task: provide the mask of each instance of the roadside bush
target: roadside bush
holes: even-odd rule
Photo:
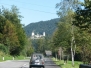
[[[0,56],[4,56],[6,54],[4,52],[0,51]]]
[[[8,53],[8,49],[2,44],[0,44],[0,49],[1,55],[3,53],[7,54]]]

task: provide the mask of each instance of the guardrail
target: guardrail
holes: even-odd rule
[[[80,63],[79,68],[91,68],[91,65],[81,64]]]

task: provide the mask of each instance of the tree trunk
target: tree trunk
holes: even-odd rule
[[[71,42],[71,50],[72,62],[72,66],[74,66],[74,55],[72,46],[73,46]]]
[[[71,47],[71,52],[72,62],[72,66],[74,66],[74,59],[76,46],[74,39],[73,26],[72,24],[72,34]]]
[[[74,56],[73,45],[73,38],[72,36],[71,47],[71,52],[72,62],[72,66],[74,66]]]

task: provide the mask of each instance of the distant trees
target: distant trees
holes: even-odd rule
[[[35,33],[43,34],[41,33],[45,32],[46,34],[46,36],[51,36],[51,35],[54,31],[56,29],[56,25],[59,20],[59,18],[55,18],[57,19],[53,19],[46,21],[41,21],[33,23],[31,23],[28,25],[24,27],[26,33],[28,37],[30,37],[33,30],[34,32],[35,30]]]
[[[32,45],[34,49],[34,52],[41,53],[45,54],[45,50],[51,50],[52,46],[51,48],[51,41],[50,43],[51,38],[50,38],[47,36],[45,37],[41,39],[42,38],[38,39],[32,39],[31,42],[32,40]]]

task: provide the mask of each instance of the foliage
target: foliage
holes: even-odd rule
[[[34,48],[34,52],[45,53],[45,50],[51,50],[52,46],[51,47],[50,37],[46,37],[42,39],[33,39],[32,41],[32,45]]]
[[[54,31],[56,29],[56,25],[59,20],[59,18],[54,18],[56,19],[52,19],[47,21],[43,21],[32,23],[31,23],[28,25],[24,27],[26,33],[28,37],[30,37],[32,32],[35,31],[37,33],[42,34],[44,31],[46,34],[46,36],[51,36],[51,35]]]
[[[26,42],[27,43],[23,50],[22,49],[21,55],[27,56],[31,56],[31,55],[34,51],[34,49],[31,42],[31,41],[30,37]]]
[[[75,34],[75,39],[77,47],[76,51],[78,54],[79,52],[81,56],[81,60],[85,63],[89,63],[90,62],[89,59],[91,59],[91,55],[90,50],[91,52],[91,45],[90,47],[91,43],[91,37],[89,36],[91,36],[88,32],[84,31],[82,31],[79,29],[78,28],[78,32],[79,33]]]
[[[58,26],[56,27],[58,27],[54,33],[53,36],[52,40],[53,44],[53,49],[54,47],[58,49],[58,47],[62,47],[66,53],[70,53],[69,48],[70,50],[71,40],[71,23],[69,15],[64,17],[63,17],[58,24]],[[65,50],[65,48],[66,48],[66,49]],[[67,52],[67,50],[68,50],[68,51]]]
[[[78,11],[77,9],[76,13],[74,17],[76,21],[73,22],[73,24],[81,29],[86,30],[89,32],[91,31],[90,26],[91,28],[91,23],[90,18],[91,20],[91,2],[89,2],[90,4],[89,6],[84,6],[84,9],[78,8]]]
[[[61,17],[61,18],[67,15],[68,15],[69,10],[76,10],[79,6],[80,8],[80,1],[78,0],[61,0],[63,1],[59,1],[61,2],[56,4],[56,8],[58,8],[57,14],[59,14],[57,15]]]
[[[61,68],[75,68],[79,68],[79,65],[83,63],[79,61],[75,61],[75,66],[74,67],[72,66],[72,62],[71,61],[67,61],[67,63],[65,65],[63,60],[57,60],[59,61],[55,62],[58,66],[59,64]],[[53,58],[53,61],[55,61],[55,58]]]
[[[90,44],[91,45],[90,41],[91,42],[90,34],[91,32],[91,20],[90,22],[91,16],[91,1],[89,0],[84,0],[84,4],[79,2],[78,0],[65,0],[61,1],[61,2],[57,4],[57,8],[59,9],[58,12],[57,12],[61,19],[63,18],[63,24],[64,23],[70,23],[71,26],[71,23],[73,27],[74,25],[75,30],[74,32],[71,28],[72,33],[71,31],[71,37],[69,34],[69,31],[67,35],[69,35],[69,38],[72,37],[73,41],[72,39],[71,45],[72,46],[74,45],[72,42],[76,42],[77,47],[75,48],[77,48],[76,53],[76,55],[79,54],[81,55],[83,61],[89,63],[91,58],[91,53],[90,55],[91,48]],[[54,41],[53,39],[55,45],[58,46],[59,43],[61,43],[65,45],[64,46],[67,46],[64,44],[66,44],[68,44],[64,41],[66,40],[64,38],[62,43],[62,41],[59,41],[64,37],[65,31],[61,33],[62,30],[60,29],[64,28],[61,26],[62,28],[57,27],[59,28],[56,30],[56,33],[54,33],[54,39],[53,37]],[[75,12],[71,14],[68,12],[72,11]],[[74,56],[71,57],[74,59]],[[76,9],[74,8],[75,6],[76,8]],[[59,31],[58,31],[59,29],[61,30]],[[62,37],[59,36],[63,35],[62,36]],[[68,17],[66,18],[63,17]],[[58,35],[59,37],[56,36]],[[67,48],[69,48],[68,46]],[[72,51],[72,47],[71,48]],[[73,54],[72,52],[71,54]],[[68,5],[65,5],[66,4]],[[58,34],[59,33],[61,34]]]
[[[16,56],[14,57],[16,61],[17,60],[21,60],[25,59],[25,57],[21,55],[22,56]]]
[[[17,35],[16,36],[16,31],[14,25],[8,21],[6,21],[5,24],[3,34],[4,34],[3,37],[4,35],[4,40],[3,40],[5,45],[8,46],[10,53],[16,49],[19,45],[19,41]],[[13,39],[13,40],[12,41],[12,39]],[[12,47],[12,45],[13,45],[13,46]]]
[[[44,53],[45,49],[44,48],[45,44],[44,46],[44,39],[34,39],[36,40],[32,40],[32,44],[34,48],[34,52],[43,53]]]
[[[1,56],[0,57],[0,61],[13,60],[22,60],[26,58],[23,56],[12,56],[8,55],[5,55]],[[4,60],[3,59],[4,56]]]
[[[77,28],[78,26],[78,34],[76,34],[76,40],[78,47],[78,51],[80,51],[82,58],[83,62],[88,64],[90,62],[91,56],[90,52],[91,50],[91,45],[90,47],[91,43],[91,38],[90,33],[91,35],[90,31],[91,33],[91,27],[90,29],[91,25],[91,20],[90,22],[91,16],[91,1],[86,0],[88,1],[85,0],[85,4],[83,10],[82,8],[78,8],[76,12],[74,17],[75,21],[73,21],[73,23]]]
[[[1,57],[5,55],[5,53],[4,52],[0,50],[0,55]]]
[[[2,55],[2,53],[8,54],[6,53],[8,53],[8,49],[2,44],[0,44],[0,55]]]
[[[8,19],[15,27],[17,36],[19,42],[20,43],[15,45],[19,45],[18,46],[15,51],[12,51],[11,54],[15,54],[13,53],[19,54],[19,53],[24,47],[24,46],[26,43],[26,38],[25,33],[22,27],[22,24],[20,23],[21,17],[19,14],[19,12],[16,6],[12,6],[10,11],[6,9],[1,10],[3,11],[3,14],[7,20]],[[17,51],[19,52],[15,52],[16,51]]]
[[[18,14],[20,13],[19,12],[16,6],[13,5],[10,10],[3,7],[2,7],[1,11],[2,10],[0,14],[0,43],[3,44],[4,44],[4,45],[7,49],[8,50],[8,54],[13,55],[19,55],[20,53],[24,48],[26,44],[26,39],[27,41],[26,35],[24,31],[23,27],[20,21],[21,21],[22,16]]]

